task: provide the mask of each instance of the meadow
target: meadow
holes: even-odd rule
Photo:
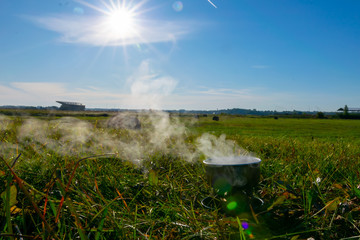
[[[322,119],[263,118],[225,115],[220,117],[220,121],[213,121],[211,116],[201,117],[170,115],[162,113],[138,114],[142,129],[123,129],[106,124],[111,115],[62,117],[51,114],[47,116],[0,116],[0,239],[250,239],[360,239],[360,120]],[[261,158],[261,177],[254,194],[265,202],[262,206],[250,206],[235,215],[227,213],[221,205],[209,209],[200,202],[209,196],[215,200],[222,201],[206,180],[203,160],[214,155],[235,155],[249,153]]]

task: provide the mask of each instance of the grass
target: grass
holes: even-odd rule
[[[21,117],[1,118],[0,138],[1,142],[0,151],[0,239],[36,239],[200,239],[306,239],[312,237],[316,239],[358,239],[360,235],[360,175],[360,153],[359,149],[360,121],[351,120],[254,118],[227,116],[220,116],[220,122],[212,121],[210,117],[202,117],[195,122],[191,118],[172,119],[174,126],[186,126],[185,134],[160,135],[167,140],[161,143],[167,147],[161,148],[150,138],[149,133],[157,134],[148,118],[142,117],[142,131],[108,129],[102,124],[103,118],[84,119],[95,134],[82,141],[69,144],[72,138],[62,138],[65,133],[61,130],[52,131],[53,125],[40,125],[49,129],[47,137],[41,140],[38,133],[31,137],[21,135],[26,119]],[[220,208],[208,209],[201,204],[201,200],[209,196],[215,196],[213,190],[206,180],[202,160],[206,156],[197,154],[190,163],[178,149],[186,146],[190,152],[197,148],[197,138],[208,132],[217,136],[224,134],[243,148],[261,157],[261,178],[255,194],[265,201],[263,206],[232,215]],[[118,144],[127,143],[118,148],[113,148],[98,139],[99,135],[108,136]],[[122,148],[129,147],[138,143],[137,148],[131,149],[137,157],[141,157],[141,164],[129,160],[129,152]],[[61,151],[67,148],[74,148],[65,154]],[[105,154],[114,149],[118,150],[112,155]],[[168,126],[164,131],[176,131]],[[83,132],[76,132],[72,137]],[[146,148],[145,143],[152,147]]]
[[[336,140],[339,138],[344,138],[359,141],[360,137],[360,121],[352,120],[328,119],[302,119],[286,118],[272,119],[274,118],[246,117],[221,116],[219,122],[213,121],[209,118],[200,118],[200,121],[194,126],[193,130],[201,133],[206,132],[210,132],[217,135],[221,134],[225,134],[228,136],[233,136],[252,137],[256,136],[263,137],[293,137],[297,138],[301,137],[310,138],[323,138]]]

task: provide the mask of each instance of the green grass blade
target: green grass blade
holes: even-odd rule
[[[9,234],[13,234],[13,231],[11,219],[11,214],[10,210],[11,204],[11,190],[10,183],[12,179],[10,174],[7,179],[6,195],[5,202],[6,219],[7,223],[7,231]],[[10,239],[14,239],[11,235]]]
[[[105,208],[104,212],[103,210],[103,215],[98,227],[95,235],[95,240],[99,240],[101,232],[102,232],[103,227],[104,223],[108,210],[108,208]]]
[[[237,219],[236,217],[239,228],[240,240],[246,240],[246,237],[242,226],[241,223],[240,219],[237,217]]]

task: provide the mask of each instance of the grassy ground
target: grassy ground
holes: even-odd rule
[[[81,121],[66,120],[66,128],[58,127],[65,123],[52,120],[30,121],[26,117],[4,117],[0,118],[0,195],[0,239],[40,238],[63,239],[285,239],[360,239],[360,182],[359,178],[360,156],[360,121],[344,120],[250,118],[244,117],[220,116],[220,121],[212,121],[210,117],[195,119],[185,118],[157,119],[154,125],[150,117],[141,116],[142,130],[118,130],[104,127],[104,115],[100,118],[88,116]],[[241,198],[236,199],[238,205],[245,205],[235,213],[227,211],[224,202],[211,210],[201,204],[202,200],[209,196],[221,202],[205,178],[205,171],[201,162],[206,156],[198,150],[200,137],[206,133],[214,134],[217,141],[223,141],[222,134],[226,134],[226,139],[235,141],[239,146],[261,158],[261,179],[254,194],[265,201],[263,206],[246,206]],[[192,154],[191,162],[188,156]]]
[[[274,118],[246,117],[221,116],[219,122],[214,121],[210,118],[200,118],[200,120],[195,126],[194,131],[203,132],[211,132],[218,135],[224,133],[229,136],[237,135],[245,137],[251,137],[255,136],[262,137],[293,137],[291,138],[308,137],[312,138],[333,139],[344,138],[359,141],[360,139],[360,121],[352,120],[324,119],[306,119],[286,118],[272,119]]]

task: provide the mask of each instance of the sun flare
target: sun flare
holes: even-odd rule
[[[132,36],[136,31],[136,29],[134,15],[131,10],[121,7],[122,8],[117,8],[108,13],[104,22],[107,31],[108,31],[109,35],[111,35],[118,38],[128,38]]]

